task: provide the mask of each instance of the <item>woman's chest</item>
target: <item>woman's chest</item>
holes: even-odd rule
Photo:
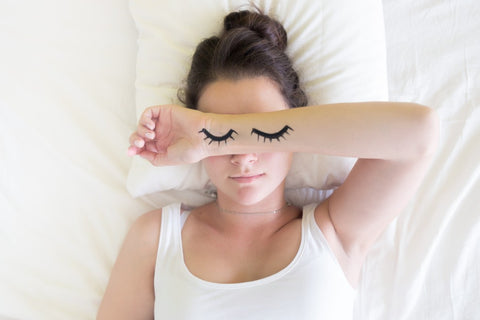
[[[294,259],[298,252],[301,242],[301,221],[297,221],[270,237],[262,239],[254,237],[246,238],[237,238],[213,232],[206,232],[200,228],[190,228],[182,231],[182,245],[184,262],[188,270],[195,276],[203,280],[216,283],[238,283],[258,280],[272,275],[287,267]]]

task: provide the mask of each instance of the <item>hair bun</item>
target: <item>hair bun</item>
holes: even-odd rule
[[[283,51],[287,45],[287,34],[282,24],[266,15],[245,10],[243,11],[233,12],[227,15],[224,20],[224,27],[225,31],[237,28],[247,28],[259,34],[263,38],[264,38]]]

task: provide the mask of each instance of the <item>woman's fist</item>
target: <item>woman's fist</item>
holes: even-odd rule
[[[175,165],[198,162],[207,156],[201,136],[198,133],[206,126],[206,116],[202,112],[175,105],[162,105],[147,108],[140,117],[137,129],[130,137],[130,146],[128,150],[129,156],[138,155],[149,161],[156,166],[171,165]]]

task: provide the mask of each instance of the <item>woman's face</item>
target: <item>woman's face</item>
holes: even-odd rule
[[[242,205],[248,205],[255,204],[261,201],[273,202],[283,201],[284,182],[291,165],[292,153],[284,152],[274,153],[257,153],[234,155],[213,156],[203,160],[204,166],[212,182],[216,186],[219,197],[223,197],[224,201],[230,200]],[[275,83],[264,77],[256,77],[237,80],[219,80],[208,85],[199,100],[198,109],[202,112],[232,114],[267,112],[283,110],[289,108]]]

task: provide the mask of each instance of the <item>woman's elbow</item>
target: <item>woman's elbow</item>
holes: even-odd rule
[[[440,121],[437,113],[434,109],[425,106],[421,106],[418,118],[418,135],[416,139],[417,145],[416,155],[419,157],[430,157],[436,152],[438,145],[440,134]]]

